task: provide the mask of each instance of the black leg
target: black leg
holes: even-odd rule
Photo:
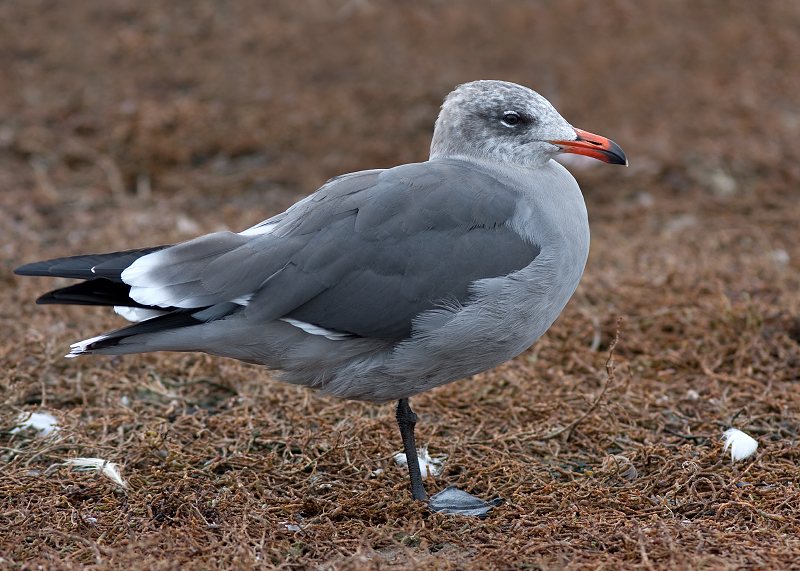
[[[414,500],[425,501],[431,511],[436,512],[470,515],[484,518],[491,508],[502,504],[501,498],[488,503],[451,485],[428,500],[422,481],[421,472],[415,442],[414,432],[417,416],[411,409],[407,398],[398,400],[396,412],[396,417],[401,433],[408,466]]]
[[[414,430],[417,419],[417,415],[411,409],[407,398],[398,400],[396,412],[396,416],[404,446],[404,451],[406,455],[412,489],[412,493],[414,500],[427,501],[427,496],[423,485],[417,452],[415,442]]]

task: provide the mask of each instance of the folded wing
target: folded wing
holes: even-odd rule
[[[366,171],[332,179],[314,194],[274,218],[241,233],[216,232],[179,245],[46,261],[17,268],[16,274],[72,277],[88,281],[45,294],[39,302],[110,305],[162,310],[165,314],[114,333],[115,338],[207,322],[243,312],[248,321],[261,322],[283,319],[346,335],[397,341],[409,337],[416,317],[427,310],[468,304],[472,286],[477,280],[507,275],[528,266],[539,253],[539,247],[525,240],[509,226],[520,192],[461,161],[450,159],[401,166],[389,170]]]

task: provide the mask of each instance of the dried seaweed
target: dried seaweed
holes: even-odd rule
[[[800,569],[800,251],[800,163],[795,106],[800,65],[796,6],[790,0],[757,3],[676,2],[520,2],[306,2],[168,3],[111,1],[95,4],[0,3],[0,189],[0,466],[0,568],[19,569],[590,569]],[[338,401],[278,383],[260,368],[195,353],[63,359],[69,343],[119,326],[119,319],[100,309],[34,306],[35,295],[58,283],[12,277],[15,265],[47,257],[173,242],[225,227],[238,230],[278,212],[331,175],[424,159],[440,99],[458,82],[501,76],[530,86],[554,100],[570,122],[616,139],[629,154],[632,168],[576,170],[585,192],[592,225],[592,250],[582,285],[551,331],[527,352],[496,369],[413,398],[419,443],[447,461],[425,485],[433,492],[453,483],[480,497],[506,499],[486,520],[431,514],[410,498],[406,474],[392,459],[401,449],[392,407]],[[722,432],[734,426],[760,442],[756,454],[738,463],[723,453]],[[97,472],[76,471],[63,463],[81,456],[118,464],[125,488]],[[11,432],[24,412],[50,412],[60,429],[45,437],[33,428]]]

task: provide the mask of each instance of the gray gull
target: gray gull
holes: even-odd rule
[[[622,149],[610,140],[572,127],[546,99],[526,87],[502,81],[477,81],[460,85],[446,97],[436,121],[428,161],[337,176],[282,213],[241,232],[215,232],[180,244],[63,258],[24,265],[14,271],[18,275],[55,276],[85,280],[40,296],[36,303],[110,306],[135,324],[73,344],[69,357],[87,354],[127,354],[160,351],[197,351],[263,365],[278,372],[281,380],[319,390],[322,394],[377,403],[397,401],[396,416],[408,461],[413,499],[427,501],[430,510],[483,516],[493,505],[450,486],[428,500],[421,477],[414,438],[416,417],[407,399],[421,392],[491,369],[520,354],[546,332],[576,290],[589,253],[589,226],[583,196],[573,176],[552,158],[561,152],[585,155],[612,164],[628,164]]]

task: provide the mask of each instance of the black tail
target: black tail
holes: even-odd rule
[[[60,258],[27,264],[14,269],[14,274],[28,276],[43,276],[85,279],[105,278],[121,283],[120,274],[137,259],[150,253],[169,247],[168,245],[137,249],[104,254],[95,254]]]
[[[35,300],[39,304],[60,304],[120,306],[143,308],[149,307],[132,300],[129,295],[131,287],[121,281],[121,273],[137,259],[152,252],[168,247],[162,246],[108,253],[60,258],[27,264],[15,269],[14,273],[18,275],[60,277],[87,280],[80,283],[48,292]]]
[[[105,278],[98,278],[51,291],[41,296],[36,300],[36,304],[61,304],[103,306],[120,306],[144,308],[149,307],[132,300],[129,295],[131,286],[109,280]]]
[[[237,311],[241,311],[244,307],[232,302],[219,303],[213,306],[196,308],[156,307],[144,305],[130,298],[131,286],[122,282],[121,273],[140,257],[170,246],[153,247],[105,254],[87,255],[54,259],[25,265],[13,270],[16,275],[61,277],[86,280],[76,284],[48,292],[37,299],[38,304],[64,304],[114,306],[155,309],[166,313],[74,345],[69,357],[113,347],[128,337],[179,328],[189,327],[222,318]]]

